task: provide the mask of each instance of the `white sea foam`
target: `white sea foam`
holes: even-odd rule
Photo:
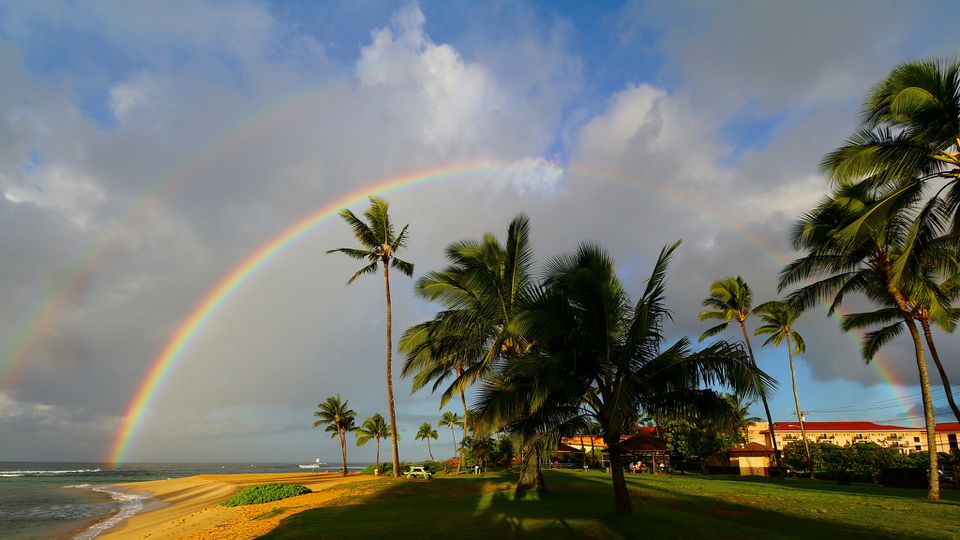
[[[53,475],[76,474],[81,474],[98,473],[102,470],[98,468],[96,469],[61,470],[28,470],[6,471],[0,471],[0,477],[11,477],[34,476]]]
[[[109,494],[114,500],[119,502],[120,506],[119,511],[110,517],[93,525],[83,532],[75,536],[73,540],[90,540],[98,536],[105,531],[128,519],[143,509],[143,502],[146,497],[114,490],[104,487],[92,487],[93,491]]]

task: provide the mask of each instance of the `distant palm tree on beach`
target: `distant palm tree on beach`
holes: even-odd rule
[[[364,421],[362,425],[356,430],[357,439],[356,444],[361,447],[372,439],[376,439],[376,469],[379,474],[380,466],[379,456],[380,454],[380,441],[384,438],[390,437],[392,432],[389,426],[380,413],[376,413]]]
[[[438,437],[438,433],[429,422],[424,422],[420,427],[415,437],[416,440],[426,440],[428,448],[428,453],[430,457],[431,461],[435,461],[430,445],[430,439],[436,440]]]
[[[364,213],[366,223],[348,209],[344,209],[339,213],[340,217],[350,225],[361,248],[340,248],[330,250],[326,253],[342,253],[354,259],[367,261],[366,265],[357,271],[348,281],[348,286],[363,274],[375,274],[382,263],[386,302],[386,372],[387,396],[391,434],[393,468],[392,473],[395,478],[399,473],[399,461],[396,418],[392,380],[392,306],[390,288],[389,270],[391,266],[405,275],[412,276],[414,265],[396,257],[395,253],[406,246],[408,225],[405,225],[397,235],[389,216],[389,203],[380,197],[369,196],[370,206]]]
[[[441,427],[448,427],[450,428],[453,440],[454,455],[456,456],[458,445],[456,438],[455,427],[463,427],[463,419],[456,413],[452,413],[449,411],[445,411],[437,425]]]
[[[326,401],[319,404],[314,416],[320,418],[313,423],[313,427],[326,426],[325,432],[331,432],[331,438],[339,436],[342,456],[342,475],[347,475],[347,463],[346,434],[357,430],[355,424],[356,412],[348,408],[348,400],[343,400],[339,394],[336,396],[328,397]]]

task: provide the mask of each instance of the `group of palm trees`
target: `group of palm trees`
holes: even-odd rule
[[[319,404],[313,415],[319,419],[313,423],[313,427],[325,427],[325,431],[331,433],[331,438],[337,437],[340,443],[342,463],[342,474],[347,475],[347,433],[356,432],[356,446],[362,446],[371,440],[376,440],[376,471],[380,471],[380,440],[391,437],[394,432],[379,412],[364,420],[360,426],[355,425],[357,413],[349,408],[349,400],[343,400],[339,394],[327,398],[324,402]]]
[[[574,251],[550,259],[542,269],[543,279],[533,278],[534,258],[529,241],[529,220],[521,214],[510,223],[504,243],[493,234],[453,243],[446,248],[447,267],[421,276],[414,287],[420,297],[439,304],[442,309],[431,319],[407,329],[398,345],[405,358],[401,374],[412,379],[413,392],[425,387],[441,394],[441,408],[458,396],[463,408],[464,441],[468,423],[473,430],[509,434],[520,443],[522,470],[517,492],[543,484],[539,464],[559,436],[580,433],[592,422],[607,445],[617,512],[631,512],[631,503],[622,472],[620,440],[642,414],[661,418],[681,416],[724,419],[733,413],[718,388],[728,388],[741,398],[760,397],[773,430],[767,398],[775,382],[757,367],[745,322],[751,312],[763,321],[754,334],[769,336],[764,344],[787,344],[797,415],[803,426],[793,371],[793,355],[806,349],[793,324],[803,311],[826,301],[830,314],[855,292],[877,305],[876,311],[844,315],[843,329],[865,328],[862,353],[867,360],[905,329],[912,335],[930,449],[930,499],[938,499],[935,423],[925,359],[924,341],[938,368],[951,407],[960,420],[931,332],[932,324],[951,332],[960,313],[952,304],[960,292],[960,266],[957,259],[960,230],[960,64],[953,60],[912,62],[897,67],[867,94],[862,127],[820,164],[832,183],[832,194],[800,218],[792,233],[793,245],[802,255],[780,272],[779,289],[801,285],[784,299],[751,308],[750,290],[739,277],[716,281],[700,318],[722,320],[700,338],[712,337],[736,319],[746,346],[717,339],[697,351],[686,337],[668,344],[662,327],[671,317],[663,297],[668,263],[679,242],[663,248],[638,300],[630,300],[609,255],[598,245],[582,244]],[[371,196],[366,223],[348,210],[340,212],[363,248],[333,250],[367,262],[351,279],[377,272],[382,264],[387,306],[387,390],[395,476],[398,466],[391,360],[392,347],[389,267],[412,276],[413,265],[395,257],[407,238],[407,226],[396,235],[384,200]],[[466,390],[476,385],[475,412],[467,412]]]
[[[457,442],[455,428],[464,426],[463,419],[456,413],[445,411],[437,425],[442,428],[449,428],[451,433],[453,444],[454,455],[457,455],[458,449],[461,453],[458,465],[462,464],[462,444],[466,437],[462,438],[460,443]],[[436,440],[438,437],[438,433],[428,421],[421,424],[415,437],[416,440],[426,440],[428,451],[431,461],[435,461],[430,444],[430,439]],[[458,474],[460,472],[458,467]]]

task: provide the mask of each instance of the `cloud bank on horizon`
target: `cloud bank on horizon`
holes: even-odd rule
[[[827,190],[815,163],[852,129],[864,90],[898,62],[919,57],[957,54],[957,40],[931,10],[850,2],[839,6],[760,3],[720,9],[711,4],[627,2],[617,6],[556,6],[551,3],[296,4],[192,2],[148,3],[2,2],[0,8],[0,337],[5,351],[0,370],[0,459],[101,459],[150,363],[199,299],[258,246],[316,208],[389,177],[480,162],[504,165],[390,194],[395,220],[412,223],[408,258],[419,273],[440,267],[445,244],[491,231],[500,235],[516,212],[528,212],[540,261],[589,239],[607,245],[635,293],[661,245],[684,238],[671,272],[669,300],[676,317],[675,335],[700,334],[696,313],[711,280],[742,273],[762,299],[775,297],[776,272],[792,255],[785,237],[791,221]],[[363,417],[384,410],[382,289],[376,279],[345,287],[352,263],[323,251],[353,242],[345,225],[330,222],[271,261],[209,319],[171,373],[146,416],[128,458],[142,461],[307,460],[335,453],[335,443],[309,426],[314,407],[328,395],[341,393]],[[800,397],[811,410],[891,398],[891,390],[876,369],[864,366],[854,343],[824,316],[812,313],[801,319],[809,351],[801,360]],[[403,455],[426,455],[412,435],[419,423],[440,418],[434,396],[408,393],[409,383],[397,380]],[[395,327],[401,329],[434,313],[399,279],[395,287]],[[883,355],[898,392],[912,395],[915,377],[908,349],[895,344]],[[910,399],[897,399],[893,407],[855,413],[862,418],[913,423]],[[780,351],[763,351],[759,361],[778,380],[789,376]],[[782,391],[772,403],[776,417],[789,420],[790,398]],[[372,458],[372,448],[350,450],[357,460]],[[944,339],[945,358],[960,352],[951,339]]]

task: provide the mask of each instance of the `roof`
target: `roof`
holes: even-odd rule
[[[944,422],[936,424],[936,432],[944,432],[953,433],[955,432],[960,433],[960,422]]]
[[[584,451],[578,447],[576,448],[562,442],[560,442],[556,448],[555,452],[560,453],[581,453]]]
[[[576,449],[589,448],[607,448],[601,436],[584,435],[582,438],[582,445],[581,442],[581,436],[563,437],[560,442],[566,444]]]
[[[666,451],[666,443],[662,440],[649,433],[640,433],[622,441],[620,445],[621,449],[626,452],[643,451]]]
[[[883,431],[911,431],[923,429],[908,427],[877,424],[873,422],[861,421],[845,421],[815,422],[809,421],[804,423],[804,427],[806,431],[820,432],[860,432]],[[774,422],[774,429],[784,431],[800,431],[800,426],[798,421],[791,421],[789,422]]]
[[[732,456],[739,455],[773,455],[774,450],[766,445],[754,442],[750,442],[740,447],[737,447],[727,450],[727,454]]]

